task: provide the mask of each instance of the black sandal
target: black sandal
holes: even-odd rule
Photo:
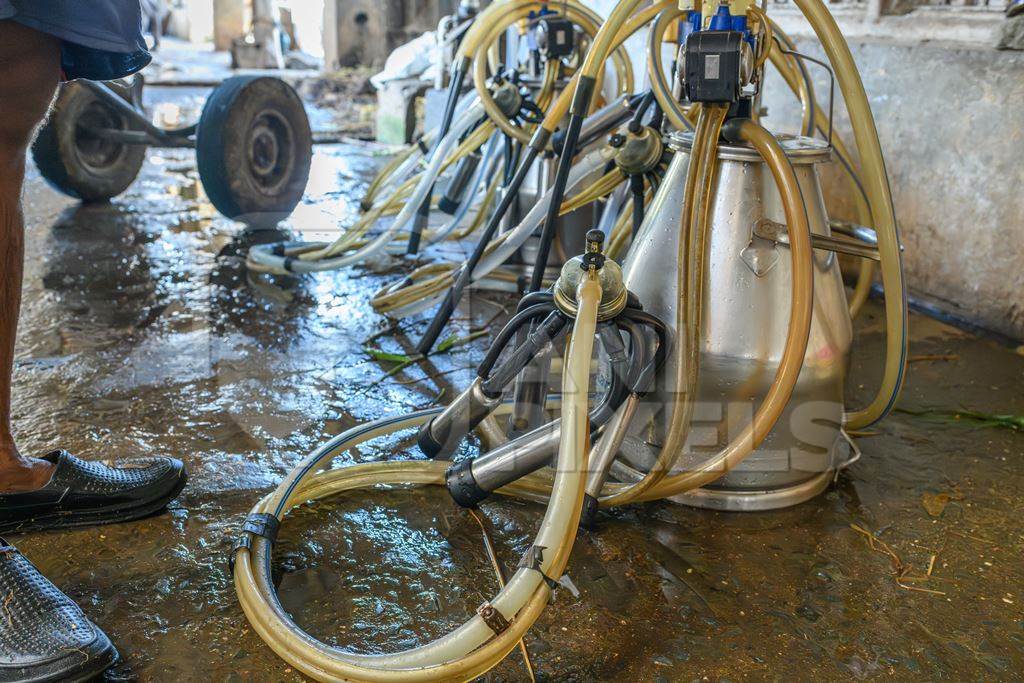
[[[84,461],[58,449],[43,458],[55,465],[51,480],[44,486],[36,491],[0,494],[0,533],[22,532],[120,522],[141,518],[159,512],[180,493],[187,480],[183,464],[175,459],[164,457],[143,460],[121,468],[110,467],[101,463]]]
[[[25,558],[15,549],[0,538],[0,662],[0,683],[60,681],[79,682],[93,679],[117,661],[118,653],[105,634],[85,617],[80,608],[50,582]]]

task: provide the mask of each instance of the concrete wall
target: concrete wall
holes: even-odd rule
[[[324,41],[325,63],[328,69],[358,65],[371,66],[381,66],[388,55],[396,47],[425,31],[434,30],[441,17],[451,12],[454,5],[453,0],[326,0],[324,15]]]
[[[850,40],[877,122],[905,247],[904,260],[911,294],[954,315],[1018,339],[1024,339],[1024,53],[942,43],[903,44],[878,39]],[[768,123],[773,129],[794,132],[799,126],[799,112],[785,84],[778,78],[769,81],[765,103],[769,109]],[[827,195],[833,212],[850,216],[837,164],[825,174]],[[837,130],[852,143],[849,126],[840,101],[838,105]],[[798,39],[800,50],[821,57],[814,40]],[[827,97],[827,79],[816,79],[819,99]]]
[[[251,20],[251,12],[248,8],[245,0],[213,0],[214,21],[213,30],[214,50],[225,51],[231,49],[232,41],[244,35]]]

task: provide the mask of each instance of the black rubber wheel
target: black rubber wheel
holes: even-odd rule
[[[309,174],[312,154],[312,135],[302,102],[291,86],[277,78],[258,76],[241,76],[227,79],[212,93],[205,104],[198,127],[196,151],[199,174],[206,194],[217,209],[227,217],[260,227],[274,225],[289,215],[303,196]]]
[[[126,116],[79,84],[72,82],[63,84],[45,124],[41,128],[32,146],[32,156],[43,177],[60,192],[87,202],[102,202],[121,194],[136,178],[146,157],[146,146],[114,142],[89,133],[90,128],[130,130],[131,126]],[[121,96],[130,101],[130,90],[124,87],[114,87]]]

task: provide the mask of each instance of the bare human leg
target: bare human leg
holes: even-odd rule
[[[11,387],[14,349],[20,308],[24,251],[24,231],[21,199],[27,150],[34,130],[45,116],[60,78],[60,47],[57,39],[8,20],[0,21],[0,493],[35,490],[48,482],[54,466],[51,462],[22,456],[13,440],[11,421]]]

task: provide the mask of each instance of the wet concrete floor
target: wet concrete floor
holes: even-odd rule
[[[372,360],[364,351],[368,338],[390,327],[367,303],[368,294],[395,275],[364,267],[285,283],[247,275],[240,255],[251,242],[282,239],[281,231],[249,232],[216,215],[198,190],[193,155],[187,151],[154,151],[135,185],[108,206],[81,206],[54,193],[33,171],[26,194],[28,260],[15,381],[15,422],[22,449],[31,453],[62,446],[89,460],[171,454],[187,462],[191,482],[167,514],[133,523],[74,531],[20,535],[10,539],[112,636],[124,658],[109,680],[206,681],[302,681],[251,631],[238,605],[226,567],[234,533],[252,504],[318,443],[362,420],[430,405],[466,384],[488,338],[387,377],[392,364]],[[962,421],[899,411],[858,440],[864,454],[818,499],[782,512],[729,515],[658,503],[620,510],[606,517],[599,531],[580,535],[568,570],[581,596],[561,590],[526,640],[542,680],[1016,679],[1024,666],[1024,531],[1024,433]],[[284,526],[276,555],[283,603],[314,636],[367,653],[409,647],[452,629],[497,589],[474,521],[437,490],[365,493],[300,511]],[[910,379],[900,404],[904,409],[968,408],[991,413],[1024,414],[1024,358],[1007,347],[914,315]],[[339,216],[351,211],[377,160],[364,146],[319,146],[307,198],[286,227],[329,232]],[[502,561],[511,567],[531,541],[542,509],[534,504],[498,500],[484,505]],[[875,386],[882,349],[880,307],[873,302],[858,323],[850,402],[861,405]],[[369,343],[389,351],[408,351],[426,320],[415,316]],[[501,312],[510,302],[497,296],[460,323],[460,334]],[[489,675],[495,680],[524,680],[522,662],[515,652]],[[366,461],[382,454],[371,446],[350,457]]]

